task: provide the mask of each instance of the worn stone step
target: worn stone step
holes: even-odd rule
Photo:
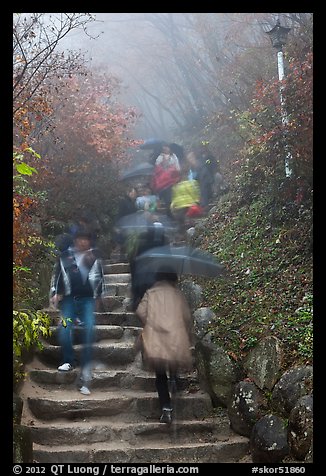
[[[29,409],[36,418],[46,420],[55,420],[61,418],[74,421],[92,417],[111,417],[113,421],[148,421],[152,420],[157,421],[160,415],[160,411],[159,404],[156,392],[145,393],[145,392],[127,390],[107,391],[96,390],[92,391],[91,395],[81,395],[77,388],[69,393],[69,397],[67,397],[67,390],[53,389],[49,391],[42,389],[42,397],[37,398],[33,397],[27,397]],[[194,394],[177,394],[174,400],[174,406],[179,419],[202,419],[212,414],[212,406],[210,398],[204,393],[199,391]]]
[[[142,327],[142,324],[138,316],[135,315],[135,313],[127,311],[112,311],[108,312],[95,312],[95,319],[96,325],[116,325],[126,327]]]
[[[143,328],[139,327],[126,327],[115,325],[94,325],[94,342],[99,342],[103,340],[125,340],[137,337]],[[85,333],[85,329],[80,325],[74,325],[72,331],[74,344],[78,344],[82,343]],[[53,345],[58,345],[58,338],[59,326],[51,326],[50,328],[51,334],[46,340],[47,343]]]
[[[129,297],[131,296],[131,292],[130,283],[128,282],[122,282],[120,283],[106,283],[103,295],[103,297],[121,296],[125,297]]]
[[[202,421],[190,420],[174,420],[172,425],[163,425],[159,422],[112,423],[109,418],[101,417],[101,420],[92,420],[77,422],[61,423],[57,425],[55,422],[39,424],[37,421],[31,428],[33,441],[37,444],[46,445],[60,445],[64,444],[68,441],[73,441],[76,446],[84,443],[125,441],[130,444],[135,445],[153,443],[156,441],[171,443],[177,439],[183,443],[189,442],[210,443],[220,441],[226,441],[233,433],[230,428],[229,421],[227,416],[217,418],[208,418]]]
[[[119,264],[124,264],[128,265],[129,264],[129,260],[127,256],[125,255],[121,258],[120,254],[118,253],[112,253],[110,257],[107,261],[108,264],[114,264],[112,265]]]
[[[97,342],[93,344],[93,359],[106,365],[110,365],[111,366],[115,364],[122,365],[133,362],[136,354],[133,342],[129,340],[124,342],[105,343],[101,342]],[[58,366],[62,360],[61,346],[49,345],[45,344],[42,350],[37,349],[36,354],[40,361],[50,366]],[[77,362],[80,362],[81,351],[83,346],[80,344],[75,344],[74,349],[75,357]]]
[[[106,296],[101,299],[105,302],[101,306],[102,309],[96,310],[94,314],[95,318],[95,324],[101,325],[134,326],[141,326],[141,321],[128,307],[123,305],[123,303],[126,299],[130,302],[130,296]],[[50,320],[50,326],[57,326],[61,320],[60,311],[46,308],[41,311],[46,313]],[[108,306],[113,308],[105,308],[107,299],[108,301]]]
[[[102,265],[104,274],[113,274],[130,273],[130,268],[129,263],[114,263],[107,261],[109,260],[104,260]]]
[[[137,373],[133,373],[129,370],[109,370],[105,369],[99,370],[96,369],[92,371],[92,380],[90,384],[91,389],[103,389],[122,388],[155,392],[155,375],[137,368]],[[79,378],[79,369],[75,369],[69,372],[61,372],[55,369],[32,369],[29,373],[30,380],[42,387],[48,388],[51,386],[56,386],[63,385],[69,388],[69,385],[75,385]],[[191,374],[178,377],[178,388],[181,392],[185,390],[192,392],[199,390],[199,386],[195,374]]]
[[[105,285],[108,285],[113,284],[118,285],[124,283],[128,283],[129,285],[131,278],[130,273],[121,273],[119,274],[106,274],[104,275],[104,279]]]
[[[213,443],[192,443],[184,444],[175,442],[168,444],[162,444],[143,446],[126,446],[124,442],[100,443],[86,444],[73,447],[71,446],[51,447],[34,444],[34,453],[35,461],[39,463],[106,463],[109,465],[116,463],[151,463],[154,467],[156,463],[236,463],[249,453],[249,444],[247,438],[240,436],[234,436],[231,440]]]
[[[142,324],[138,316],[136,316],[134,312],[132,312],[122,309],[124,310],[117,310],[96,312],[94,313],[95,319],[95,325],[109,325],[127,327],[141,327]],[[49,313],[50,318],[52,326],[57,326],[61,320],[59,311],[54,311],[56,312]]]
[[[121,309],[123,308],[123,303],[126,298],[126,296],[118,296],[112,295],[114,296],[102,296],[101,299],[101,311],[104,312],[108,312]]]

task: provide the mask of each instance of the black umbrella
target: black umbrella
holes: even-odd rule
[[[145,162],[138,164],[131,168],[125,171],[121,176],[121,180],[124,180],[141,176],[151,176],[155,167],[152,164]]]
[[[171,143],[170,145],[170,149],[178,158],[178,159],[182,160],[184,157],[184,150],[182,146],[178,144],[174,143]]]
[[[115,227],[126,234],[137,232],[141,233],[147,231],[151,227],[156,227],[156,230],[163,229],[161,230],[167,231],[176,230],[177,226],[175,222],[171,220],[168,216],[162,213],[145,211],[140,210],[135,213],[130,214],[125,216],[121,218],[116,222]]]
[[[187,274],[195,276],[216,277],[220,276],[226,269],[216,260],[215,256],[207,252],[187,246],[175,246],[167,245],[149,249],[138,256],[135,262],[139,270],[150,272],[164,271],[164,269],[172,269],[179,275]]]
[[[155,149],[161,146],[166,142],[163,140],[155,138],[152,138],[145,140],[143,144],[140,145],[140,149],[145,150],[150,150]]]

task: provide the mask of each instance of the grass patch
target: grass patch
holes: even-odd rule
[[[227,276],[212,280],[197,277],[196,282],[202,286],[204,301],[203,305],[211,307],[216,314],[216,322],[212,323],[211,330],[217,343],[221,344],[237,358],[243,358],[257,343],[262,336],[274,335],[282,341],[285,354],[284,368],[296,364],[312,364],[313,348],[313,293],[311,232],[312,214],[311,210],[291,204],[275,210],[275,206],[265,198],[243,207],[238,210],[234,209],[234,200],[225,198],[218,203],[213,213],[209,215],[194,237],[194,245],[213,253],[227,268]]]

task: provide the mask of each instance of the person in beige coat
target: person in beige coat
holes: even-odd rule
[[[155,284],[147,290],[136,310],[136,314],[140,317],[143,325],[141,336],[141,347],[145,366],[156,373],[155,383],[162,412],[160,420],[163,423],[172,423],[172,415],[171,399],[168,386],[168,378],[167,374],[169,371],[170,379],[175,378],[177,372],[191,370],[193,366],[191,349],[192,341],[192,318],[190,308],[181,290],[177,287],[178,275],[170,269],[166,268],[157,272]]]

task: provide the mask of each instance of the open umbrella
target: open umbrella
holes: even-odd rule
[[[152,227],[161,228],[167,231],[176,230],[177,226],[175,222],[171,220],[168,216],[162,213],[155,212],[141,211],[141,210],[136,212],[122,217],[116,222],[115,227],[125,234],[137,232],[141,233],[148,230],[148,228]]]
[[[162,146],[165,142],[166,141],[159,139],[155,138],[152,138],[145,140],[143,144],[140,145],[140,149],[145,150],[150,150],[155,149],[160,146]]]
[[[171,143],[170,145],[170,149],[178,158],[178,159],[182,160],[184,157],[184,150],[182,146],[178,144],[174,143]]]
[[[147,162],[142,162],[144,163],[140,163],[129,169],[128,169],[122,174],[120,179],[123,180],[129,179],[141,176],[151,176],[153,172],[155,166]]]
[[[226,269],[216,260],[215,256],[207,252],[188,246],[176,246],[166,245],[163,246],[152,248],[142,253],[137,257],[135,262],[137,267],[140,271],[154,272],[172,269],[179,275],[187,274],[195,276],[216,277],[220,276]]]

